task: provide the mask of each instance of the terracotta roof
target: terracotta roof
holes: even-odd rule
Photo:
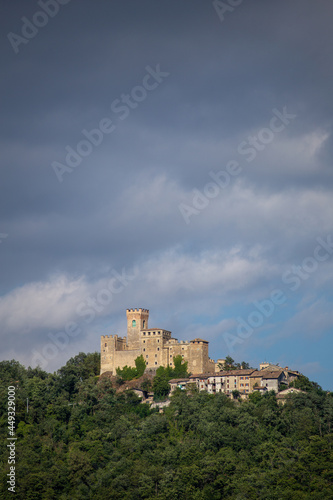
[[[181,378],[177,379],[173,379],[169,380],[169,383],[175,383],[186,382],[190,380],[189,378]]]
[[[263,370],[255,371],[250,375],[250,377],[254,377],[268,379],[275,379],[280,377],[284,370],[280,369],[278,372],[278,370],[270,371]]]
[[[249,375],[256,371],[255,369],[243,369],[238,370],[235,370],[223,371],[216,373],[216,375],[225,376],[238,376]]]
[[[224,371],[212,373],[195,374],[191,375],[191,378],[200,378],[215,377],[236,376],[248,376],[257,370],[251,369],[247,369],[245,370],[238,370]]]

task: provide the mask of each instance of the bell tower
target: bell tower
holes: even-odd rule
[[[127,317],[127,341],[128,349],[140,349],[140,331],[148,328],[149,310],[140,308],[138,309],[127,309],[126,313]]]

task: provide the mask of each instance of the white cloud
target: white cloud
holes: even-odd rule
[[[67,276],[63,275],[57,275],[44,282],[35,282],[27,284],[17,288],[0,298],[0,319],[3,329],[10,331],[30,333],[34,328],[60,328],[73,317],[73,312],[76,306],[88,293],[88,287],[84,278],[71,279]]]
[[[185,253],[178,249],[171,249],[147,261],[136,270],[140,281],[146,282],[147,289],[153,286],[156,293],[164,295],[172,294],[181,290],[198,295],[205,293],[214,293],[218,288],[221,293],[226,294],[231,291],[241,290],[255,284],[257,280],[271,272],[268,264],[263,258],[251,259],[245,255],[241,254],[232,247],[230,251],[205,251],[195,255]]]

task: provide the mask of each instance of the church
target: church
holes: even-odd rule
[[[171,332],[160,328],[148,328],[149,310],[141,308],[136,309],[127,309],[126,313],[127,319],[127,336],[121,337],[117,335],[109,335],[101,336],[101,373],[109,372],[116,375],[116,368],[123,368],[125,365],[135,367],[135,360],[138,356],[142,355],[146,363],[147,369],[156,369],[160,366],[174,366],[173,359],[176,356],[181,355],[184,360],[188,362],[188,371],[193,374],[206,373],[215,373],[215,362],[209,358],[208,351],[209,342],[205,340],[198,338],[188,341],[179,341],[171,336]]]

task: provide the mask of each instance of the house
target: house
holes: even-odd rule
[[[293,394],[298,394],[305,393],[306,392],[299,389],[291,387],[289,388],[288,388],[279,392],[276,396],[277,402],[284,405],[290,395]]]
[[[211,394],[222,392],[230,396],[235,389],[243,395],[250,394],[250,380],[249,378],[254,369],[242,369],[240,370],[221,371],[212,375],[208,373],[204,374],[193,375],[189,378],[194,382],[195,382],[199,391],[203,390]]]
[[[265,369],[261,370],[255,371],[250,375],[251,386],[251,393],[255,387],[265,387],[269,390],[273,390],[278,394],[280,387],[280,385],[284,383],[287,384],[287,378],[285,374],[283,369],[280,368],[279,370],[275,370],[269,371]]]
[[[172,394],[177,388],[183,390],[187,389],[186,388],[186,386],[190,380],[189,378],[176,378],[178,379],[173,379],[169,380],[169,383],[171,387],[171,389],[170,393]]]

